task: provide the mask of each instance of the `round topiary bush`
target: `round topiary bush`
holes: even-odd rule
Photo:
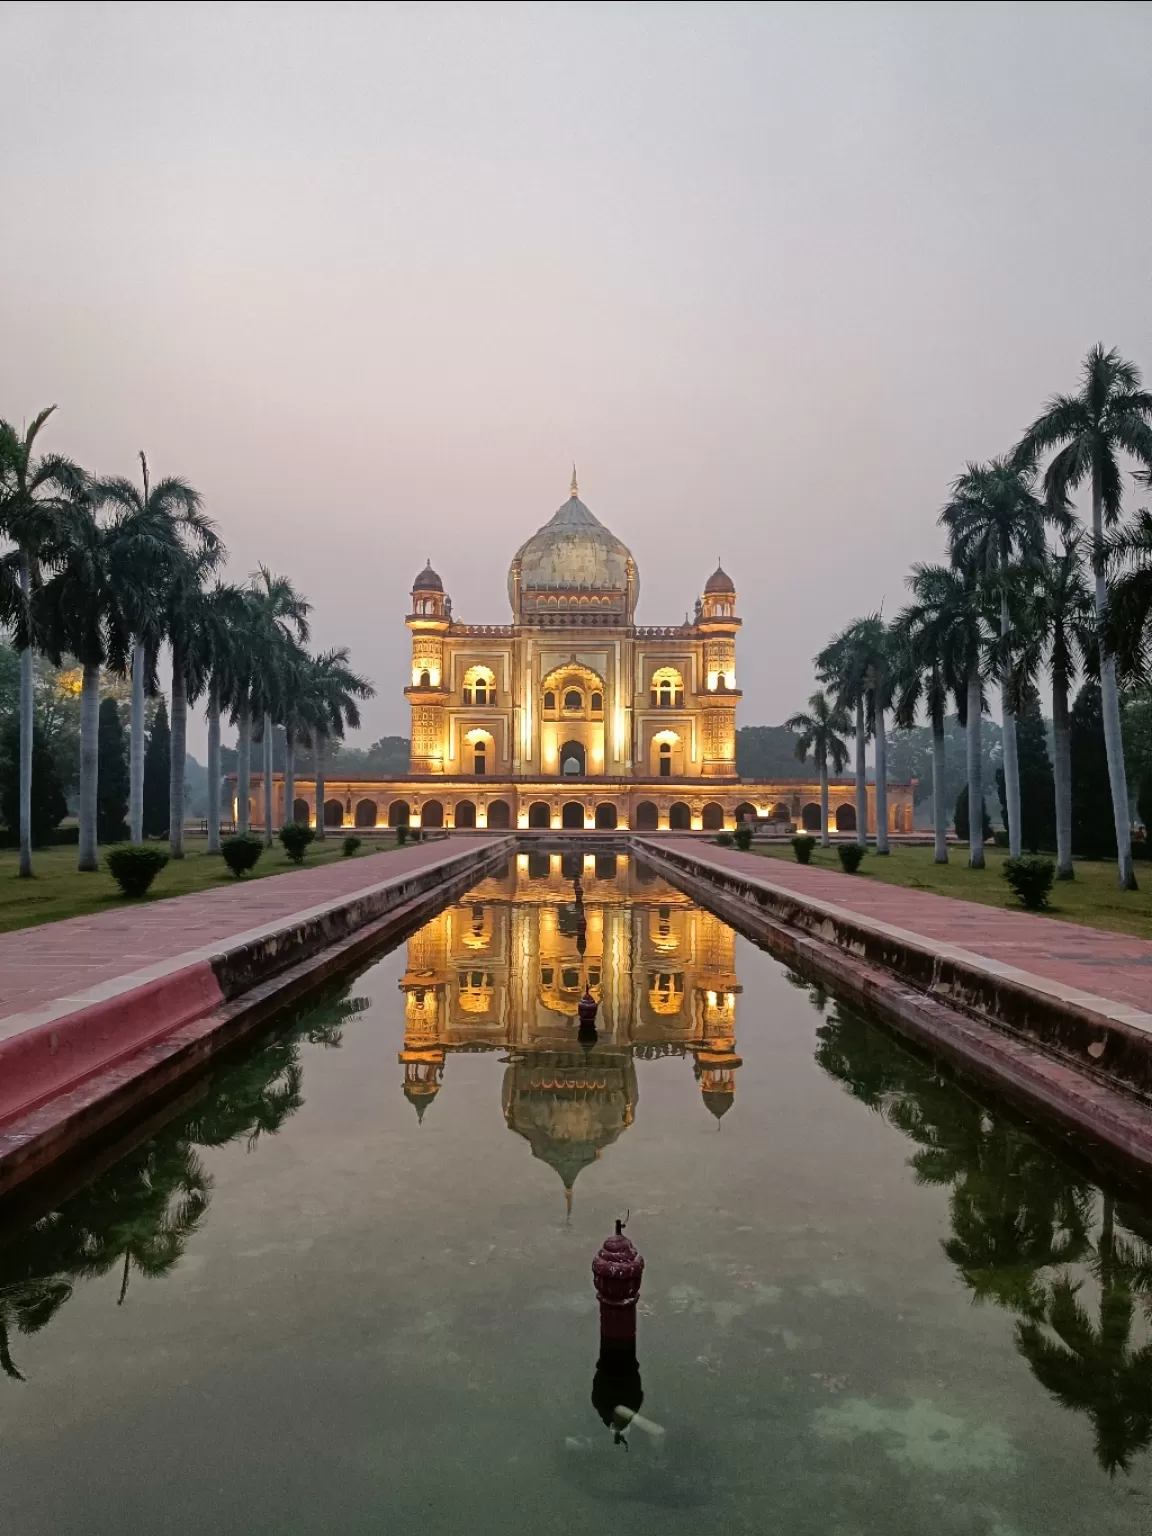
[[[342,841],[342,850],[343,856],[348,857],[355,855],[361,845],[362,840],[358,836],[348,835]]]
[[[263,851],[263,842],[257,837],[247,834],[240,834],[222,840],[221,853],[230,871],[238,878],[242,876],[256,865]]]
[[[1048,906],[1048,897],[1055,877],[1055,865],[1051,859],[1034,855],[1025,855],[1005,860],[1002,874],[1024,906],[1032,910],[1040,910]]]
[[[105,857],[106,866],[126,897],[141,897],[148,891],[156,876],[169,863],[169,853],[156,846],[127,844],[110,848]]]
[[[733,834],[727,831],[720,831],[714,840],[717,845],[724,847],[732,847],[734,841]]]
[[[398,845],[402,846],[407,842],[409,835],[409,828],[405,825],[399,825],[396,829],[396,840]]]
[[[746,825],[742,825],[737,827],[733,836],[734,843],[739,850],[746,851],[750,848],[753,835],[753,827]]]
[[[302,865],[308,846],[315,840],[315,829],[300,823],[293,822],[282,827],[279,833],[279,839],[289,859],[297,865]]]
[[[801,833],[794,836],[791,840],[791,845],[797,862],[803,865],[809,864],[815,840],[811,835]]]
[[[838,846],[838,856],[843,870],[847,873],[854,873],[858,870],[867,850],[861,845],[857,843],[843,843]]]

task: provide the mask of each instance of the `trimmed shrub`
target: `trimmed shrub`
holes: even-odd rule
[[[398,846],[402,846],[408,841],[409,833],[409,828],[405,825],[399,825],[396,829],[396,841]]]
[[[717,845],[724,847],[731,847],[734,843],[734,839],[733,834],[727,831],[720,831],[714,840]]]
[[[751,845],[753,834],[753,827],[746,825],[739,825],[733,835],[733,840],[737,848],[743,851],[747,851]]]
[[[1051,859],[1032,854],[1006,860],[1003,867],[1003,875],[1024,906],[1033,910],[1044,909],[1048,904],[1048,896],[1054,880],[1055,866]]]
[[[264,845],[261,839],[250,834],[241,834],[222,840],[221,853],[230,871],[239,878],[255,866],[262,854]]]
[[[279,839],[289,859],[297,865],[302,865],[308,847],[313,841],[316,835],[314,829],[302,824],[293,822],[282,827],[279,833]]]
[[[840,843],[837,850],[842,869],[847,873],[856,873],[867,851],[862,845],[857,843]]]
[[[1009,832],[1005,829],[996,829],[994,833],[994,841],[996,846],[1000,848],[1006,848],[1010,846],[1010,841]]]
[[[157,875],[169,862],[169,854],[156,846],[126,844],[109,849],[105,857],[106,867],[126,897],[142,897],[150,887]]]
[[[344,857],[350,857],[354,855],[360,847],[362,840],[356,836],[350,835],[343,838],[342,843],[342,852]]]
[[[809,864],[815,841],[813,837],[804,833],[794,835],[790,842],[797,862],[803,865]]]

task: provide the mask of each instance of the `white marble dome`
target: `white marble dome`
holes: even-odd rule
[[[542,527],[520,547],[515,557],[520,563],[520,580],[522,593],[594,593],[624,594],[627,587],[628,566],[631,556],[626,546],[602,524],[579,498],[574,484],[571,496]],[[514,575],[509,571],[509,596],[514,605]],[[634,566],[633,589],[637,594],[639,583]]]

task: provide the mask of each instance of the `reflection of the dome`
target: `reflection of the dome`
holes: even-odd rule
[[[405,1093],[421,1116],[442,1085],[448,1056],[462,1050],[507,1050],[503,1098],[506,1123],[560,1174],[569,1198],[576,1176],[630,1125],[638,1099],[635,1060],[677,1055],[691,1060],[705,1106],[718,1120],[732,1105],[740,1058],[735,1051],[735,935],[727,925],[621,855],[519,854],[506,871],[485,880],[411,937],[402,989],[406,995]],[[577,1005],[586,985],[599,1002],[595,1043],[578,1044]],[[585,890],[582,903],[573,900],[573,879],[578,875]]]

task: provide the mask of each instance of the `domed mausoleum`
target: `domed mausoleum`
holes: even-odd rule
[[[737,766],[737,640],[741,629],[736,584],[719,561],[680,623],[646,625],[636,622],[641,580],[632,551],[581,498],[574,469],[568,498],[515,552],[508,571],[509,614],[503,623],[473,623],[453,611],[442,555],[415,574],[410,591],[411,676],[405,691],[411,710],[410,771],[406,777],[328,778],[321,808],[315,805],[315,785],[298,778],[292,807],[275,800],[276,826],[290,819],[314,821],[319,809],[328,827],[392,825],[477,829],[720,831],[751,815],[820,831],[819,787],[811,765],[808,779],[741,780]],[[856,831],[854,784],[843,778],[832,783],[829,818],[832,831]],[[889,785],[890,831],[912,830],[912,785]],[[765,547],[748,555],[749,564],[770,558]],[[874,786],[869,786],[869,823],[874,828]],[[253,787],[256,819],[263,799]]]

